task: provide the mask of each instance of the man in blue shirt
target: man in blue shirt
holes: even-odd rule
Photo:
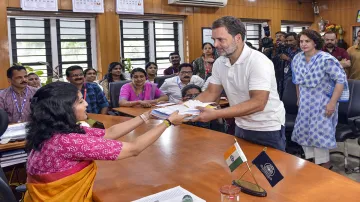
[[[66,69],[66,75],[67,79],[70,83],[74,85],[80,90],[82,94],[84,99],[88,103],[87,110],[88,113],[105,114],[107,114],[109,104],[103,92],[100,88],[96,83],[85,83],[83,69],[82,67],[75,65]]]

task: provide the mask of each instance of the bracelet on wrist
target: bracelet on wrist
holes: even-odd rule
[[[149,123],[149,119],[143,114],[141,114],[140,117],[146,124]]]
[[[170,126],[174,124],[170,123],[172,122],[167,119],[166,118],[163,122],[167,127],[171,127]]]

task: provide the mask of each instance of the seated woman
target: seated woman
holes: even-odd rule
[[[108,101],[110,101],[109,86],[110,83],[113,82],[122,81],[126,80],[126,78],[124,74],[125,70],[125,69],[124,65],[118,62],[113,62],[109,64],[107,76],[100,82],[100,84],[103,88],[104,93]]]
[[[214,62],[216,58],[215,54],[215,50],[214,46],[210,43],[207,42],[202,45],[202,48],[203,52],[202,56],[194,60],[193,64],[194,68],[193,75],[197,75],[201,77],[202,79],[207,80],[207,78],[211,76],[212,71],[212,67]]]
[[[27,164],[27,191],[25,195],[25,202],[37,201],[50,201],[54,202],[73,201],[79,202],[92,201],[92,189],[97,169],[96,164],[94,160],[118,160],[136,156],[158,139],[161,135],[171,124],[176,125],[180,125],[186,116],[178,115],[175,111],[167,120],[148,131],[131,142],[121,142],[117,140],[145,122],[150,118],[148,113],[143,114],[128,121],[113,126],[105,130],[80,126],[77,122],[88,119],[86,111],[87,103],[83,98],[82,95],[74,85],[64,82],[54,82],[39,89],[34,96],[31,102],[31,119],[27,126],[27,131],[26,146],[30,151]]]
[[[164,94],[158,89],[156,84],[153,84],[149,82],[146,82],[147,75],[144,69],[140,68],[136,68],[132,70],[131,75],[132,82],[127,84],[123,85],[120,91],[119,102],[119,106],[124,106],[129,107],[136,106],[147,107],[151,107],[152,105],[162,101],[168,101],[168,96]]]
[[[148,62],[145,66],[145,68],[147,75],[147,79],[150,83],[154,83],[154,80],[157,75],[158,67],[156,63],[152,62]]]
[[[100,85],[99,84],[97,80],[96,82],[97,76],[97,71],[95,69],[91,68],[88,68],[84,70],[84,72],[85,82],[89,83],[93,83],[91,82],[98,84],[98,85],[103,92],[103,87]]]

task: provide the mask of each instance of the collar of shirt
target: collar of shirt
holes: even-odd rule
[[[333,52],[329,52],[329,50],[324,46],[322,50],[322,51],[330,53],[335,52],[337,51],[338,47],[335,46],[332,51]]]
[[[240,56],[237,60],[233,65],[231,65],[230,60],[229,58],[223,56],[223,60],[222,60],[225,64],[226,66],[230,68],[231,67],[236,64],[237,65],[244,63],[249,57],[251,53],[251,49],[244,43],[244,46],[242,52]]]
[[[20,93],[22,94],[20,94],[14,90],[13,91],[13,87],[10,87],[11,89],[16,95],[21,96],[21,97],[26,95],[26,89],[30,88],[27,86],[26,86],[22,92]]]

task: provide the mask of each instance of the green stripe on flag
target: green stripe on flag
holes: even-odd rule
[[[239,156],[229,167],[232,173],[239,165],[240,165],[244,162],[242,160]]]

